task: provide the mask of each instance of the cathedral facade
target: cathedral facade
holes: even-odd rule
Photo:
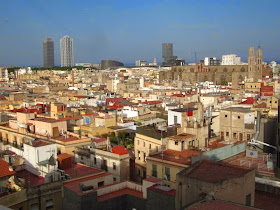
[[[246,80],[247,81],[257,82],[258,80],[262,79],[262,51],[260,47],[258,48],[257,53],[257,58],[255,60],[254,47],[250,47],[249,49],[248,64],[240,65],[225,65],[209,66],[205,66],[201,63],[197,63],[196,65],[190,66],[174,66],[168,71],[161,71],[159,74],[159,81],[161,82],[165,80],[173,81],[176,80],[191,83],[209,81],[213,82],[215,84],[219,84],[223,85],[231,82],[233,87],[238,87],[239,84]]]

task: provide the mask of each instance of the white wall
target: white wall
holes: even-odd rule
[[[181,124],[182,126],[182,113],[180,112],[173,111],[169,110],[168,113],[168,125],[174,125],[174,116],[177,116],[177,124]]]

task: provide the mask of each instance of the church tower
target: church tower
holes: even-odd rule
[[[255,76],[256,80],[262,79],[262,50],[260,46],[259,45],[257,52],[256,68],[256,74]]]
[[[249,49],[248,64],[248,79],[250,80],[254,80],[255,68],[255,58],[254,47],[250,47]]]

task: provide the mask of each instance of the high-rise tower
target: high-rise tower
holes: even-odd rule
[[[171,65],[175,64],[177,56],[173,56],[173,44],[171,43],[163,43],[162,46],[162,61],[163,65]]]
[[[68,36],[64,36],[61,40],[60,38],[60,47],[61,61],[61,65],[62,67],[67,66],[74,66],[73,46],[73,39]]]
[[[249,49],[248,64],[248,79],[254,79],[255,67],[255,58],[254,47],[250,47]]]
[[[46,38],[43,42],[43,53],[44,67],[53,67],[54,65],[54,43],[52,39],[52,38],[47,37],[49,38]]]

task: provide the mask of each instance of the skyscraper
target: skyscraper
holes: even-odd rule
[[[49,38],[46,38],[43,42],[43,55],[44,63],[44,67],[53,67],[54,65],[54,43],[52,39],[52,38],[47,37]]]
[[[173,56],[173,44],[171,43],[163,43],[162,46],[162,61],[163,65],[174,65],[176,61],[177,56]]]
[[[61,40],[60,38],[60,45],[61,61],[61,65],[62,67],[67,66],[74,66],[73,46],[73,39],[68,36],[64,36]]]

